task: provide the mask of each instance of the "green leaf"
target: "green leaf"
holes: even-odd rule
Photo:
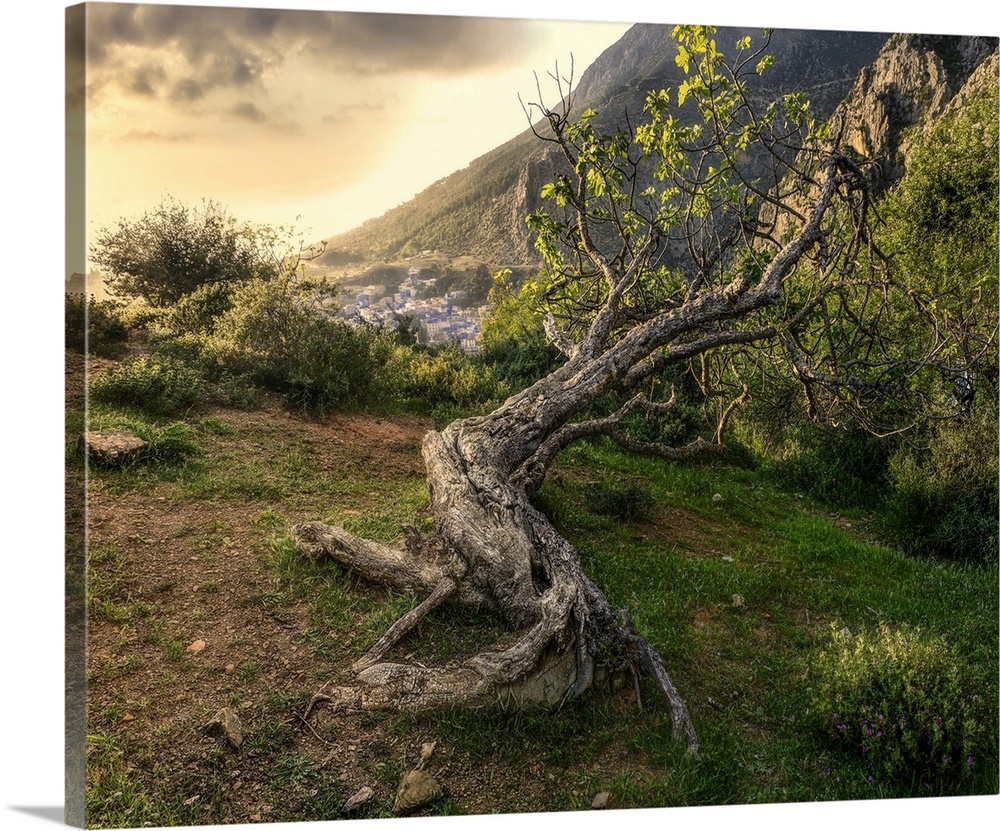
[[[691,87],[688,81],[684,81],[678,88],[677,95],[678,106],[682,106],[686,99]]]
[[[687,49],[682,44],[678,48],[678,53],[675,59],[677,66],[683,68],[685,74],[689,73],[691,56]]]

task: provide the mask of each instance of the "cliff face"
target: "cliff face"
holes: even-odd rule
[[[891,37],[872,64],[862,69],[850,91],[831,119],[831,135],[840,137],[842,145],[850,148],[862,157],[882,160],[885,176],[892,182],[905,171],[905,159],[914,127],[931,123],[941,115],[977,69],[997,49],[997,39],[981,37],[954,37],[899,34]]]

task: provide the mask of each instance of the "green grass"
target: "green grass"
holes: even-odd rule
[[[778,801],[904,795],[889,788],[874,793],[860,777],[845,785],[818,778],[819,762],[826,750],[818,737],[802,727],[810,657],[827,642],[830,622],[855,629],[877,623],[916,625],[945,637],[994,684],[997,661],[996,565],[966,566],[913,557],[885,546],[866,544],[834,524],[828,515],[738,469],[716,466],[683,468],[625,456],[605,444],[581,445],[564,454],[561,484],[544,486],[538,500],[580,552],[585,568],[616,608],[629,607],[636,625],[659,650],[692,711],[702,745],[702,757],[685,776],[662,791],[665,802],[638,800],[637,805]],[[628,525],[592,512],[587,491],[596,476],[610,486],[637,482],[654,493],[656,507],[647,521]],[[634,724],[622,724],[636,758],[671,765],[670,741],[659,742]],[[996,757],[971,792],[996,793]],[[686,529],[695,540],[679,546],[676,519],[682,513],[681,538]],[[732,599],[738,593],[745,601],[738,607]]]
[[[376,717],[379,728],[400,739],[432,736],[448,749],[453,766],[492,771],[488,811],[585,810],[600,789],[612,792],[612,808],[805,801],[911,795],[905,788],[872,787],[856,768],[842,762],[829,777],[830,749],[806,721],[812,661],[828,642],[830,626],[906,625],[943,637],[978,670],[995,697],[998,659],[997,565],[937,561],[859,539],[857,529],[871,518],[851,511],[849,529],[823,509],[751,471],[721,465],[681,466],[625,455],[606,443],[581,443],[562,454],[551,478],[534,499],[579,551],[584,567],[615,608],[625,608],[658,651],[691,709],[702,747],[698,760],[687,760],[672,739],[667,709],[650,685],[642,686],[642,708],[630,697],[631,682],[613,694],[601,690],[554,713],[523,713],[493,709]],[[302,643],[329,663],[329,677],[338,679],[390,624],[420,600],[373,589],[335,563],[301,558],[287,535],[288,516],[305,511],[373,540],[392,541],[405,520],[427,529],[425,484],[420,478],[373,482],[362,466],[329,472],[316,462],[307,443],[266,420],[238,430],[215,417],[193,418],[175,430],[197,450],[116,471],[94,472],[112,492],[156,486],[173,503],[227,500],[249,504],[267,577],[246,603],[276,614],[293,605],[306,607]],[[228,818],[212,784],[235,769],[267,767],[268,798],[282,821],[334,818],[344,797],[337,779],[300,751],[288,713],[305,705],[276,689],[265,710],[249,725],[241,756],[197,761],[204,780],[196,790],[160,794],[150,773],[156,761],[109,733],[92,736],[90,804],[99,825],[194,824]],[[91,613],[123,627],[141,623],[147,638],[164,650],[172,673],[187,670],[186,635],[148,617],[150,609],[131,596],[120,550],[92,548],[89,593]],[[431,663],[462,655],[507,637],[488,617],[443,608],[434,612],[392,654]],[[96,429],[128,425],[151,434],[173,424],[103,406],[93,411]],[[594,500],[594,495],[643,494],[644,511],[631,521]],[[177,544],[212,549],[232,528],[178,530]],[[389,795],[403,770],[386,745],[384,761],[370,772]],[[996,755],[968,783],[969,793],[997,793]],[[388,816],[392,799],[385,794],[365,809],[364,816]],[[431,813],[464,813],[469,807],[451,797],[432,807]],[[260,668],[248,661],[237,669],[245,684],[257,682]],[[139,668],[119,663],[96,671],[133,672]]]

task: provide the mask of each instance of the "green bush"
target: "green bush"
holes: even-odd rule
[[[884,625],[852,636],[834,631],[832,643],[813,660],[810,717],[834,752],[857,768],[870,783],[903,791],[945,793],[986,764],[995,765],[997,732],[996,728],[995,691],[987,690],[981,680],[974,677],[966,660],[943,640],[909,627],[891,628]]]
[[[771,473],[783,487],[806,492],[814,498],[831,506],[873,508],[879,506],[890,488],[888,473],[890,457],[894,447],[889,441],[878,438],[860,428],[807,423],[800,426],[788,436],[786,449],[772,462]]]
[[[207,200],[194,208],[173,199],[165,199],[157,206],[136,219],[121,219],[115,228],[104,228],[97,232],[90,258],[108,273],[107,281],[117,294],[143,298],[152,306],[169,307],[187,294],[206,284],[233,284],[260,277],[268,278],[277,274],[279,261],[274,252],[293,246],[282,238],[284,229],[261,228],[235,219],[219,204]]]
[[[588,484],[584,488],[585,503],[589,511],[607,516],[625,522],[648,518],[656,504],[655,496],[648,488],[633,484],[618,486],[602,482]]]
[[[938,426],[926,451],[905,450],[892,459],[891,472],[894,490],[886,508],[886,532],[890,540],[902,548],[955,559],[972,560],[996,559],[998,555],[998,515],[1000,511],[1000,496],[996,407],[989,403],[959,422]]]
[[[98,301],[91,295],[87,296],[75,293],[66,293],[65,298],[65,329],[66,347],[79,352],[87,351],[101,355],[114,355],[124,350],[128,335],[128,329],[122,315],[122,306],[119,302],[110,300]]]
[[[211,377],[245,378],[262,387],[282,394],[290,404],[317,415],[333,409],[360,405],[381,398],[374,380],[381,351],[387,348],[387,336],[367,327],[357,327],[332,317],[321,308],[325,286],[297,280],[294,275],[287,274],[270,280],[254,280],[236,288],[231,295],[232,307],[218,318],[213,334],[204,340],[199,359]]]
[[[214,283],[201,286],[180,298],[165,314],[163,324],[174,335],[186,335],[211,332],[218,318],[230,310],[233,306],[232,296],[233,290],[231,283]]]
[[[491,367],[480,363],[456,346],[434,349],[417,349],[396,345],[378,367],[379,382],[387,395],[404,405],[430,413],[438,408],[456,413],[472,411],[501,400],[511,393],[511,387]]]
[[[125,407],[135,407],[153,415],[172,415],[198,407],[202,403],[205,392],[204,382],[200,374],[176,358],[155,355],[146,357],[130,358],[110,369],[90,382],[89,391],[93,400]]]

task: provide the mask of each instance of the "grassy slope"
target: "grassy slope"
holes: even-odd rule
[[[641,690],[642,708],[628,686],[550,714],[444,712],[419,716],[375,717],[361,724],[379,758],[389,760],[397,743],[433,736],[446,749],[450,796],[430,809],[433,814],[584,809],[600,789],[612,793],[612,808],[812,800],[898,795],[847,766],[822,777],[829,762],[816,735],[804,728],[810,654],[828,642],[831,625],[856,628],[868,622],[910,623],[944,635],[995,683],[997,660],[997,568],[931,562],[862,541],[854,527],[740,469],[678,467],[624,455],[605,446],[584,444],[564,454],[537,500],[580,551],[587,569],[615,606],[626,608],[658,649],[691,707],[703,748],[698,762],[683,762],[671,742],[668,715],[650,690]],[[167,430],[138,414],[94,407],[92,427],[126,426],[162,438],[167,450],[161,460],[123,473],[94,471],[96,486],[134,498],[167,499],[176,514],[204,505],[245,506],[256,519],[245,531],[269,584],[244,602],[280,615],[305,608],[298,640],[310,657],[298,697],[269,687],[250,660],[237,670],[247,685],[240,698],[259,697],[261,714],[244,751],[187,760],[202,778],[195,798],[156,768],[170,741],[189,741],[166,725],[140,748],[105,710],[91,713],[89,821],[97,826],[247,821],[260,817],[242,803],[250,794],[227,791],[233,769],[245,780],[258,779],[274,820],[326,818],[352,790],[322,770],[322,748],[310,747],[308,734],[288,735],[289,716],[323,680],[335,677],[395,618],[415,602],[365,588],[336,566],[302,562],[295,555],[282,529],[290,519],[322,516],[381,539],[393,539],[400,521],[426,522],[423,482],[412,475],[382,478],[374,489],[365,449],[344,444],[333,464],[315,462],[311,444],[286,428],[297,419],[272,411],[240,416],[238,428],[229,412],[192,416]],[[96,625],[157,630],[159,606],[134,604],[128,558],[110,546],[91,555],[91,613]],[[426,659],[460,652],[499,636],[487,622],[438,611],[398,653]],[[646,519],[625,523],[588,510],[588,485],[636,485],[656,497]],[[388,816],[402,760],[369,764],[366,774],[382,786],[366,816]],[[222,540],[219,521],[184,534],[204,548]],[[996,792],[996,757],[987,761],[971,792]],[[189,659],[173,654],[169,678],[196,681]],[[100,665],[92,654],[92,695],[102,694]],[[118,661],[117,673],[138,672],[139,658]],[[405,442],[391,450],[417,458],[417,445]],[[168,654],[184,647],[177,638],[161,645]],[[67,419],[70,432],[82,424],[78,409]],[[185,456],[184,441],[199,449]]]

